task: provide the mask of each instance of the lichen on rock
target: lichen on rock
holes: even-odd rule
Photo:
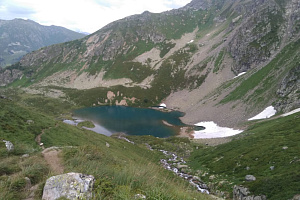
[[[50,177],[46,182],[43,192],[43,196],[42,199],[45,200],[54,200],[59,198],[64,197],[68,199],[91,199],[92,197],[92,191],[95,179],[92,175],[86,175],[84,174],[71,172],[71,173],[64,174]]]

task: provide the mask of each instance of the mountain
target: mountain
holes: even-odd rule
[[[189,183],[202,182],[213,194],[226,199],[298,199],[300,183],[299,146],[300,117],[298,113],[287,116],[280,115],[300,107],[300,2],[296,0],[193,0],[184,7],[161,13],[145,12],[139,15],[133,15],[109,24],[96,32],[80,39],[41,48],[24,56],[18,63],[0,70],[0,108],[0,137],[15,143],[15,152],[7,152],[4,145],[0,146],[1,168],[0,195],[7,199],[20,199],[27,195],[25,177],[29,178],[38,188],[35,193],[35,198],[41,198],[41,192],[46,179],[56,172],[47,165],[35,140],[43,143],[46,148],[54,146],[62,148],[58,153],[66,172],[76,171],[96,176],[95,193],[99,199],[134,199],[136,194],[142,194],[151,199],[204,199],[217,198],[197,193],[179,178],[171,173],[166,173],[161,165],[164,160],[174,160],[172,167],[182,168],[178,170],[188,175]],[[148,136],[126,136],[132,143],[124,141],[117,136],[109,137],[92,133],[82,128],[65,124],[61,120],[71,118],[70,111],[79,107],[103,105],[124,105],[140,107],[148,107],[165,103],[169,110],[179,110],[185,112],[182,121],[190,125],[205,121],[212,121],[221,126],[243,129],[244,131],[236,136],[216,139],[192,139],[176,137],[164,138],[156,138]],[[271,119],[251,121],[247,121],[271,105],[278,111]],[[165,150],[176,153],[187,161],[183,165],[170,155],[166,159],[160,150]],[[19,157],[26,153],[30,154],[27,160]]]
[[[107,92],[123,93],[123,97],[117,96],[109,103],[116,104],[120,102],[142,106],[149,106],[165,101],[170,108],[178,109],[186,113],[184,122],[192,124],[201,121],[216,121],[219,125],[235,126],[254,116],[268,106],[273,105],[278,112],[286,112],[300,106],[299,95],[299,45],[300,13],[298,1],[266,0],[245,1],[239,0],[194,0],[185,7],[157,14],[146,12],[119,20],[109,24],[98,31],[82,39],[46,47],[26,55],[19,63],[2,71],[1,78],[1,85],[6,85],[17,79],[12,85],[39,88],[54,86],[58,88],[78,104],[87,106],[108,104]],[[245,75],[236,78],[241,72]],[[129,100],[135,98],[134,102]]]
[[[0,20],[0,35],[1,39],[0,48],[0,66],[3,67],[13,64],[17,62],[26,54],[42,47],[50,45],[69,41],[81,38],[85,36],[85,34],[81,34],[67,29],[62,27],[54,26],[43,26],[31,20],[16,19],[12,20]]]

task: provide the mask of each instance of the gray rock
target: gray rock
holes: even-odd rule
[[[275,166],[271,166],[270,169],[271,170],[273,171],[275,168]]]
[[[32,120],[27,120],[26,122],[27,124],[31,124],[35,122]]]
[[[92,199],[92,191],[94,183],[95,180],[93,176],[89,175],[83,175],[85,174],[71,172],[71,173],[64,174],[56,176],[51,177],[47,180],[43,191],[43,195],[42,199],[45,200],[53,200],[57,199],[61,197],[64,197],[68,199]]]
[[[4,141],[7,149],[7,151],[9,151],[9,152],[14,150],[14,145],[9,141],[3,140],[3,143]]]
[[[10,83],[19,78],[23,75],[23,72],[19,70],[15,69],[1,69],[1,66],[0,69],[0,86],[5,86]]]
[[[178,169],[187,168],[188,166],[189,165],[184,165],[178,164],[177,167]]]
[[[26,182],[25,189],[27,191],[29,191],[31,187],[32,186],[31,181],[28,177],[26,177],[24,178]]]
[[[22,158],[28,158],[29,156],[29,154],[25,154],[20,157]]]
[[[249,194],[250,194],[249,190],[247,190],[249,189],[242,186],[234,186],[233,193],[233,199],[242,199],[238,197],[244,197],[248,195]]]
[[[110,147],[109,143],[106,142],[106,147],[110,148],[108,147]]]
[[[300,194],[298,194],[294,196],[292,200],[300,200]]]
[[[300,65],[297,66],[290,70],[281,82],[278,89],[276,93],[279,98],[279,99],[275,104],[275,109],[278,110],[282,111],[285,113],[290,111],[296,108],[300,107],[300,100],[298,96],[299,92],[300,84]]]
[[[252,175],[246,175],[245,180],[248,181],[255,181],[256,179],[256,177]]]
[[[136,194],[134,197],[134,199],[146,199],[146,196],[142,194]]]
[[[233,191],[233,200],[267,200],[266,196],[264,195],[257,196],[251,195],[251,196],[249,195],[250,193],[249,189],[242,186],[234,186]]]

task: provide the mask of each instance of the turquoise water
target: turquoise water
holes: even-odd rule
[[[73,112],[76,117],[86,120],[90,120],[99,125],[107,131],[112,134],[117,132],[121,132],[130,135],[151,135],[157,137],[167,137],[171,136],[176,135],[176,131],[175,126],[184,126],[184,125],[179,118],[185,114],[176,111],[170,112],[162,112],[158,110],[142,108],[138,108],[119,106],[102,106],[100,107],[90,107],[76,110]],[[164,124],[163,120],[174,126],[172,127]],[[108,133],[104,133],[105,135],[109,135]]]

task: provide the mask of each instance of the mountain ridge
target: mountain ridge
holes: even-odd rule
[[[32,51],[37,50],[42,47],[77,39],[85,36],[85,35],[69,30],[63,27],[51,25],[52,26],[44,26],[37,23],[31,20],[17,19],[11,20],[0,20],[0,25],[1,29],[0,31],[1,39],[0,50],[1,56],[1,60],[0,64],[2,68],[3,67],[13,64],[20,60],[22,56]]]

